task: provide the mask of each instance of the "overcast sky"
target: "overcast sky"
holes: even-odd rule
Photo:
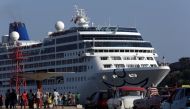
[[[167,61],[172,62],[178,61],[179,57],[186,57],[190,56],[190,18],[190,0],[29,0],[0,0],[0,36],[8,34],[9,22],[20,21],[26,24],[29,35],[32,40],[43,40],[44,37],[47,37],[47,31],[55,31],[54,24],[55,26],[56,21],[61,20],[65,23],[65,27],[68,28],[74,25],[70,21],[73,15],[74,11],[74,5],[78,5],[79,8],[83,8],[87,11],[87,15],[90,17],[90,21],[97,25],[102,25],[102,26],[110,24],[113,25],[117,25],[127,27],[136,27],[140,32],[144,40],[150,41],[161,59],[164,55]]]

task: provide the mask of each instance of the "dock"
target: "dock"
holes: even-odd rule
[[[61,107],[63,106],[59,106],[52,108],[52,109],[84,109],[84,107],[81,108],[79,105],[79,107],[75,106],[65,106]],[[16,109],[21,109],[21,108],[20,106],[16,106]],[[6,109],[4,105],[2,108],[2,109]],[[27,105],[26,109],[29,109]],[[45,109],[43,107],[40,109]],[[51,108],[45,108],[47,109],[51,109]],[[22,109],[24,109],[24,108],[23,106]],[[36,109],[38,108],[33,108]],[[1,109],[1,108],[0,107],[0,109]]]

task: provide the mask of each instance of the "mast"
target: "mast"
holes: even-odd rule
[[[86,14],[84,9],[79,9],[78,6],[75,5],[74,8],[75,6],[75,14],[73,18],[72,17],[72,22],[74,22],[74,24],[78,25],[80,27],[88,28],[89,26],[89,20]]]

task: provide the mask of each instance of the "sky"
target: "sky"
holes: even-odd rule
[[[85,9],[90,20],[94,25],[107,26],[107,25],[129,27],[136,27],[141,34],[144,40],[150,41],[153,47],[154,47],[160,58],[157,60],[161,60],[164,55],[166,61],[170,62],[170,63],[178,61],[182,57],[190,57],[190,48],[189,50],[190,42],[190,0],[0,0],[0,36],[8,34],[9,27],[9,23],[16,21],[21,21],[26,25],[30,39],[35,40],[43,40],[43,38],[47,37],[47,33],[50,31],[56,31],[54,27],[56,22],[60,20],[65,23],[65,28],[67,29],[75,25],[71,21],[72,17],[74,14],[74,5],[78,5],[79,8]]]

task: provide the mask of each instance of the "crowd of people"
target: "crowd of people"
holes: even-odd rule
[[[28,92],[25,91],[21,94],[17,94],[15,90],[13,88],[11,91],[8,89],[5,95],[5,96],[0,95],[0,109],[1,109],[4,104],[5,106],[5,108],[8,109],[16,109],[16,107],[17,105],[21,107],[21,109],[26,109],[26,105],[27,107],[28,105],[29,109],[33,109],[37,108],[38,109],[43,107],[44,109],[49,108],[57,107],[58,106],[75,105],[79,104],[80,94],[78,93],[70,93],[72,92],[64,93],[58,93],[55,88],[54,91],[50,92],[45,92],[43,93],[39,88],[36,92],[32,92],[32,90],[31,90]]]

